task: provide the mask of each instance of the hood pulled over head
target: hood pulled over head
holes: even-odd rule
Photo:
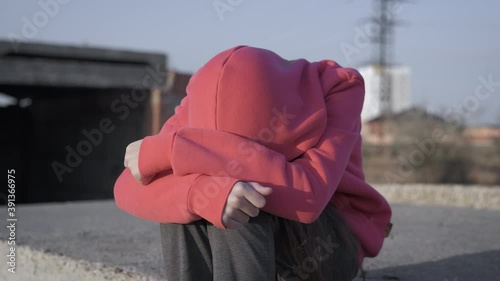
[[[311,63],[304,59],[286,60],[269,50],[244,46],[239,46],[221,52],[210,60],[193,75],[187,87],[187,92],[189,99],[189,127],[214,129],[233,133],[255,141],[283,154],[289,160],[294,159],[311,147],[315,145],[325,130],[327,121],[324,97],[328,89],[323,89],[322,75],[328,67],[338,66],[335,62],[327,60]]]

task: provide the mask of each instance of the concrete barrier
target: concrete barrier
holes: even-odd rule
[[[477,209],[483,209],[500,210],[500,186],[486,186],[470,185],[466,186],[462,185],[440,185],[418,184],[407,184],[403,185],[391,184],[373,184],[374,188],[382,194],[390,203],[401,204],[424,205],[450,206],[457,207],[465,207]]]
[[[158,224],[133,217],[119,210],[112,200],[18,205],[17,209],[16,248],[16,274],[7,271],[8,235],[5,227],[0,227],[0,280],[12,281],[79,280],[157,281],[165,279],[165,270],[161,254],[160,232]],[[500,216],[500,188],[473,186],[413,185],[374,185],[393,205],[393,229],[379,256],[374,259],[366,258],[367,280],[417,280],[422,281],[447,280],[492,280],[498,276],[497,266],[500,262],[500,241],[498,237],[500,226],[496,222]],[[0,219],[6,223],[7,211],[0,213]],[[424,209],[416,205],[428,205]]]
[[[42,250],[38,250],[26,245],[16,246],[16,260],[18,265],[15,274],[7,271],[3,262],[0,273],[0,280],[11,281],[66,281],[70,280],[81,281],[107,281],[111,280],[116,281],[160,281],[160,279],[138,272],[133,268],[125,268],[111,266],[104,263],[92,262],[85,260],[79,260],[68,257],[61,254],[54,254]],[[0,240],[0,249],[7,249],[8,246],[5,240]]]

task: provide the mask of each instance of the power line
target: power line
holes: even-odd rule
[[[394,19],[395,15],[390,13],[390,5],[403,2],[400,0],[375,0],[374,7],[377,14],[369,20],[375,25],[379,26],[378,33],[371,41],[377,46],[377,54],[374,60],[380,75],[379,87],[380,95],[380,99],[381,115],[388,115],[392,114],[392,84],[391,77],[387,70],[389,63],[389,61],[392,56],[390,52],[393,41],[393,37],[394,27],[399,23]]]

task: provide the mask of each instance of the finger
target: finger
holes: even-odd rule
[[[261,194],[261,195],[266,196],[270,195],[273,191],[274,190],[270,187],[268,187],[264,186],[257,182],[248,182],[255,190]]]
[[[139,176],[134,175],[135,180],[139,183],[142,184],[142,178]]]
[[[232,209],[228,214],[230,218],[242,224],[248,223],[248,222],[250,218],[247,214],[238,209]]]
[[[141,184],[145,185],[149,184],[154,177],[152,176],[148,176],[150,177],[142,177],[141,180]]]
[[[242,226],[242,224],[233,219],[229,217],[228,217],[223,221],[225,221],[224,224],[227,229],[236,229]]]
[[[258,192],[250,183],[245,183],[245,187],[243,191],[243,196],[254,206],[258,208],[262,208],[266,205],[266,200],[263,195]]]
[[[129,157],[128,150],[129,150],[128,147],[128,145],[125,150],[124,157],[124,166],[127,167],[128,161],[128,155]]]
[[[240,210],[248,216],[251,217],[255,217],[259,215],[260,209],[251,203],[245,198],[241,198],[241,200],[238,206],[239,211]]]
[[[135,171],[132,171],[132,174],[135,180],[140,183],[141,183],[141,185],[143,180],[141,175],[139,175],[141,174]]]

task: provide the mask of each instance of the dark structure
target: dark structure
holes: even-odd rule
[[[114,181],[123,169],[123,156],[126,145],[158,130],[158,126],[166,117],[161,115],[161,93],[166,92],[166,55],[115,50],[27,43],[19,45],[17,50],[12,49],[10,42],[0,41],[0,93],[16,98],[18,104],[0,108],[2,159],[4,169],[16,169],[16,203],[112,198]],[[6,195],[5,190],[0,193],[0,202],[5,203]]]
[[[378,12],[377,15],[370,19],[373,24],[378,27],[378,34],[371,40],[377,47],[377,53],[374,59],[375,64],[379,66],[381,79],[379,86],[381,90],[380,101],[382,109],[382,115],[392,115],[392,99],[391,92],[392,83],[391,78],[387,71],[387,67],[391,64],[390,60],[393,41],[394,26],[401,24],[395,18],[395,13],[394,15],[392,9],[395,5],[399,5],[409,1],[397,0],[375,0],[375,10]]]

